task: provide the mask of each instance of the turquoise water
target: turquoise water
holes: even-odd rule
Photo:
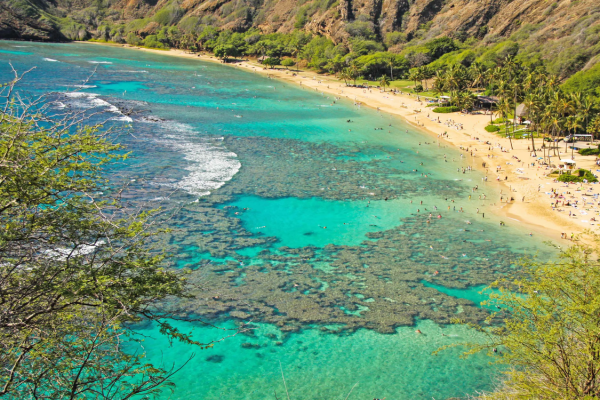
[[[343,399],[357,382],[350,399],[386,398],[391,399],[450,398],[490,388],[497,370],[483,354],[465,361],[458,358],[459,349],[431,355],[441,345],[481,338],[466,328],[447,324],[455,315],[475,323],[484,319],[488,311],[479,306],[481,288],[503,274],[513,271],[518,258],[541,250],[540,240],[515,227],[500,228],[497,219],[487,211],[484,219],[475,209],[487,210],[489,201],[467,199],[474,184],[490,199],[498,198],[495,187],[483,185],[480,172],[458,173],[457,168],[469,166],[468,158],[396,118],[333,97],[309,91],[230,67],[115,48],[78,44],[39,44],[0,41],[0,80],[10,80],[9,59],[19,71],[36,66],[20,86],[30,93],[52,92],[57,109],[104,111],[109,124],[123,125],[132,131],[117,138],[133,152],[130,161],[109,171],[114,182],[130,182],[130,199],[168,207],[184,207],[170,223],[173,230],[164,240],[164,248],[174,254],[172,266],[193,268],[192,279],[204,285],[196,300],[175,305],[227,327],[252,318],[257,329],[253,335],[242,334],[229,338],[202,352],[178,343],[172,347],[153,329],[140,330],[149,337],[144,345],[152,361],[178,364],[194,351],[197,355],[175,379],[179,389],[167,399],[257,399],[285,397],[278,362],[282,362],[291,399]],[[191,326],[201,341],[230,334]]]

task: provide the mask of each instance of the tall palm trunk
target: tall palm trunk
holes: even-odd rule
[[[509,134],[509,129],[508,112],[506,112],[504,117],[505,119],[505,130],[509,139],[511,150],[514,150],[512,140],[512,135]]]
[[[534,154],[534,156],[537,156],[535,146],[533,134],[532,125],[530,117],[529,109],[527,115],[527,120],[530,122],[528,126],[528,130],[531,137],[532,145],[532,150]]]

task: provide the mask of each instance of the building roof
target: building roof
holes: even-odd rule
[[[519,117],[523,117],[527,115],[528,111],[527,107],[523,104],[521,104],[517,106],[516,111],[516,116]]]
[[[495,104],[499,102],[499,100],[497,97],[493,96],[477,96],[478,101],[482,102],[480,103],[491,104]]]

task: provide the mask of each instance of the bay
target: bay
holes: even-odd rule
[[[171,222],[173,231],[163,244],[173,255],[172,266],[193,268],[193,279],[205,284],[198,300],[181,304],[190,313],[203,316],[230,331],[221,331],[190,324],[181,326],[194,331],[199,340],[209,341],[231,334],[242,321],[252,320],[253,333],[235,335],[202,352],[182,344],[169,345],[152,326],[139,329],[148,337],[143,345],[151,360],[170,366],[195,353],[193,360],[174,378],[178,389],[166,399],[262,399],[286,396],[279,364],[284,371],[291,399],[343,399],[357,382],[350,398],[422,399],[458,397],[492,388],[498,369],[485,354],[462,360],[458,348],[434,356],[430,353],[447,344],[483,340],[467,327],[448,324],[453,316],[480,322],[489,312],[473,302],[482,298],[473,292],[515,269],[519,257],[548,251],[521,226],[499,227],[499,217],[475,213],[499,198],[499,187],[482,181],[483,174],[474,170],[462,174],[462,168],[472,165],[472,159],[400,119],[354,104],[351,100],[318,93],[227,66],[112,47],[81,44],[28,43],[25,51],[17,50],[23,42],[0,42],[0,81],[11,80],[9,60],[18,71],[31,70],[18,89],[33,95],[52,91],[57,110],[102,111],[102,116],[92,117],[127,129],[118,139],[133,152],[129,161],[110,170],[113,180],[130,182],[132,193],[129,200],[184,208]]]

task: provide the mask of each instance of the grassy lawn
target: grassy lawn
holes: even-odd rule
[[[390,85],[385,89],[388,90],[396,89],[406,93],[417,94],[420,96],[429,97],[436,97],[433,91],[429,90],[429,91],[418,92],[418,93],[413,90],[414,85],[414,81],[404,80],[395,80],[390,82]],[[370,86],[379,86],[379,81],[356,80],[356,83],[362,85],[367,84]]]
[[[518,125],[515,130],[519,132],[514,133],[513,139],[529,139],[531,132],[525,130],[519,131],[517,130],[526,128],[526,125]],[[507,130],[505,126],[501,126],[501,131],[495,132],[498,136],[506,138],[510,135],[512,136],[512,127],[510,124]],[[540,138],[543,136],[537,132],[533,132],[534,138]]]

